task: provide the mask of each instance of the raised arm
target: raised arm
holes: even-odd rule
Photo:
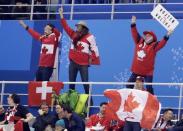
[[[136,17],[134,16],[132,16],[131,23],[131,31],[133,39],[136,45],[137,44],[138,44],[139,41],[141,37],[137,30],[136,25]]]
[[[165,46],[169,38],[169,37],[173,32],[173,30],[169,30],[162,40],[160,42],[159,41],[155,47],[155,51],[157,52],[158,51]]]
[[[71,38],[71,40],[74,32],[74,30],[73,29],[68,26],[70,25],[68,25],[66,20],[64,18],[63,13],[63,9],[62,6],[59,10],[59,12],[61,19],[61,24],[66,32],[69,36]]]
[[[25,24],[23,20],[20,20],[19,23],[24,29],[28,31],[31,36],[37,40],[42,40],[40,39],[44,36],[42,36],[37,32],[32,29],[30,29],[28,25]]]

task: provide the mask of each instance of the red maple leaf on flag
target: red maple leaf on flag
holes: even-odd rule
[[[125,101],[124,108],[124,112],[131,112],[132,114],[132,110],[133,110],[139,106],[140,104],[136,101],[134,99],[135,95],[134,97],[131,91],[130,95],[128,95],[128,97]]]
[[[81,43],[77,46],[77,50],[79,51],[82,51],[84,48]]]

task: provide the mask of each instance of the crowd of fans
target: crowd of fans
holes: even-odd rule
[[[56,103],[54,112],[51,112],[49,106],[46,102],[41,103],[39,108],[38,111],[38,115],[34,116],[29,112],[27,107],[21,105],[20,98],[17,94],[11,94],[7,99],[9,106],[6,111],[1,105],[0,108],[0,125],[5,125],[14,122],[14,125],[15,124],[20,121],[24,122],[23,123],[23,127],[22,125],[24,131],[30,131],[30,129],[34,130],[35,131],[88,131],[96,130],[109,131],[149,131],[151,130],[145,129],[141,129],[140,124],[137,122],[133,122],[118,120],[111,120],[105,113],[107,106],[108,102],[103,102],[100,104],[99,111],[98,113],[94,114],[89,117],[82,117],[73,111],[71,107],[67,105],[59,104],[61,103]],[[151,131],[182,131],[183,129],[183,118],[176,122],[171,120],[174,120],[174,113],[172,109],[165,109],[155,124],[153,129]],[[136,80],[136,83],[134,87],[136,89],[145,91],[145,89],[143,85],[144,79],[143,81],[144,78],[139,76]],[[30,120],[34,124],[30,125]]]

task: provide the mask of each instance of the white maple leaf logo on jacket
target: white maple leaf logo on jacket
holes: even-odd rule
[[[146,52],[145,54],[144,50],[141,50],[137,52],[137,55],[140,61],[141,59],[143,62],[143,58],[146,56]]]

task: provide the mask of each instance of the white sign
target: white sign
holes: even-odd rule
[[[164,27],[167,29],[165,30],[173,30],[178,26],[179,22],[174,16],[169,13],[171,12],[169,12],[160,4],[158,4],[153,10],[151,13],[151,14],[153,17],[154,18]]]

